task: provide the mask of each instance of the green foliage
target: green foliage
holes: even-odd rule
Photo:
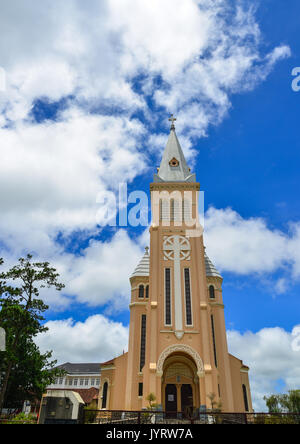
[[[17,415],[12,419],[5,421],[4,424],[36,424],[37,421],[36,418],[31,415],[26,415],[25,413],[21,413]]]
[[[222,408],[222,404],[219,400],[219,402],[216,401],[216,394],[212,392],[208,394],[207,397],[210,401],[211,405],[211,410],[214,412],[221,412]]]
[[[255,424],[262,424],[266,425],[271,424],[299,424],[299,418],[293,415],[289,415],[283,414],[277,413],[279,414],[272,414],[268,415],[266,414],[256,415],[254,421]]]
[[[295,413],[300,414],[300,390],[289,390],[288,394],[284,394],[272,395],[268,397],[265,396],[264,399],[269,410],[269,413]]]
[[[34,341],[35,336],[48,330],[41,324],[45,319],[43,315],[48,308],[39,297],[40,289],[47,287],[59,291],[65,286],[57,281],[58,275],[48,262],[41,262],[33,263],[31,254],[26,257],[19,259],[19,264],[13,267],[9,271],[0,273],[0,325],[6,330],[6,352],[2,354],[0,364],[0,372],[3,376],[0,394],[0,412],[5,400],[6,406],[19,405],[25,400],[40,398],[45,389],[56,377],[61,375],[60,371],[53,369],[57,361],[51,361],[51,352],[41,354]],[[2,258],[0,264],[4,264]]]
[[[282,412],[282,409],[280,405],[280,396],[282,395],[272,395],[268,397],[264,396],[266,397],[263,398],[265,401],[269,411],[269,413],[278,413]]]
[[[90,424],[95,423],[97,415],[97,411],[93,410],[93,408],[89,407],[87,407],[83,410],[85,410],[85,414],[84,419],[85,417],[85,422],[86,424]]]
[[[150,410],[154,410],[158,405],[159,404],[155,403],[156,399],[156,397],[154,393],[150,393],[147,397],[146,399],[148,402],[149,403],[148,408]]]

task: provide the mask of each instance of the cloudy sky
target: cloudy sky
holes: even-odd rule
[[[298,134],[300,95],[292,87],[294,68],[300,66],[299,18],[300,8],[297,0],[284,1],[268,0],[116,0],[42,0],[2,0],[0,8],[0,212],[0,254],[8,266],[30,251],[39,259],[51,261],[57,268],[66,287],[61,295],[46,291],[42,296],[50,306],[47,318],[49,333],[37,339],[42,349],[52,349],[59,362],[99,362],[112,358],[126,349],[129,317],[128,306],[130,291],[128,277],[138,262],[148,241],[146,227],[100,227],[99,222],[99,197],[118,190],[119,183],[127,183],[128,191],[143,190],[147,192],[168,137],[170,112],[177,115],[177,135],[205,194],[205,242],[208,253],[224,277],[224,297],[230,351],[243,359],[251,368],[251,380],[255,409],[266,409],[262,397],[266,394],[300,387],[300,231],[299,182],[300,155]]]

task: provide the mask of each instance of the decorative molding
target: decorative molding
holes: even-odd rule
[[[177,259],[177,254],[179,261],[186,260],[190,260],[191,246],[189,241],[186,237],[175,235],[177,236],[171,235],[173,236],[165,236],[163,244],[164,258],[165,260],[169,260],[173,261]]]
[[[129,308],[131,308],[135,306],[147,306],[148,304],[148,302],[134,302],[130,304],[129,303]]]
[[[174,261],[174,274],[173,278],[174,286],[174,299],[175,317],[174,321],[175,325],[175,335],[177,339],[182,339],[184,334],[183,329],[183,310],[182,303],[181,280],[181,261],[186,260],[190,260],[191,254],[191,245],[189,241],[186,237],[178,235],[173,235],[169,236],[164,236],[163,241],[163,245],[164,261]]]
[[[194,331],[196,330],[188,331],[190,330],[185,330],[184,333],[187,334],[198,334],[201,332],[199,331]],[[175,333],[174,330],[160,330],[160,333],[166,333],[170,334]]]
[[[212,368],[210,364],[205,364],[204,366],[204,370],[205,374],[210,374],[212,372]]]
[[[223,304],[216,302],[209,302],[209,305],[213,307],[219,307],[224,309],[225,308],[224,304]]]
[[[163,376],[163,365],[165,361],[168,357],[169,356],[174,353],[179,352],[185,353],[192,357],[196,364],[197,368],[197,374],[199,378],[204,377],[204,367],[203,362],[199,354],[190,346],[182,344],[177,344],[179,345],[173,345],[166,348],[161,354],[158,360],[157,365],[157,375],[159,376]]]
[[[179,165],[179,161],[174,157],[170,160],[169,165],[172,167],[178,167]]]
[[[150,191],[161,190],[191,190],[199,191],[200,189],[200,183],[184,182],[171,182],[165,183],[167,182],[163,182],[161,183],[151,183],[150,186]]]
[[[114,370],[117,368],[115,366],[111,366],[105,367],[106,366],[101,366],[101,374],[103,371]]]

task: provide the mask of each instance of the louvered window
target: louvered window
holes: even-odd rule
[[[190,276],[190,272],[189,268],[186,268],[184,271],[185,285],[185,292],[186,312],[186,325],[192,325],[192,315],[191,296],[191,289]]]
[[[141,372],[145,364],[146,348],[146,315],[142,315],[141,320],[141,338],[140,357],[140,370]]]
[[[165,325],[171,325],[171,272],[170,268],[166,268],[165,271]]]
[[[212,331],[213,347],[214,354],[215,366],[218,367],[217,357],[216,344],[215,330],[214,321],[214,317],[215,316],[211,315],[211,325]]]

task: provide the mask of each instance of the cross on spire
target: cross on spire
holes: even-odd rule
[[[171,123],[172,121],[171,130],[175,130],[175,127],[174,122],[178,120],[173,116],[175,115],[171,114],[171,117],[168,119]]]

